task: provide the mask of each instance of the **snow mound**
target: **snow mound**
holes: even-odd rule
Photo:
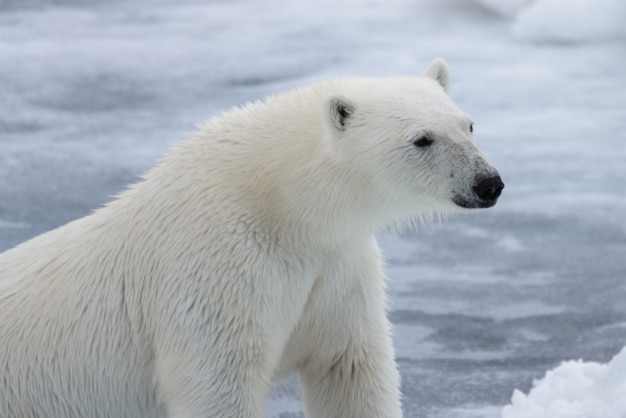
[[[606,365],[594,362],[572,361],[565,362],[556,368],[547,372],[544,378],[534,382],[534,386],[527,396],[518,390],[514,391],[511,405],[504,407],[501,418],[626,418],[626,347]]]
[[[601,41],[602,40],[626,38],[626,1],[622,0],[538,0],[526,8],[520,10],[513,31],[515,36],[521,39],[537,41],[576,43]]]

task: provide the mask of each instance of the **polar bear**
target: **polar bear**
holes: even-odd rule
[[[472,142],[472,120],[448,97],[449,77],[446,62],[436,58],[424,75],[377,79],[345,78],[288,91],[225,113],[200,126],[199,131],[171,151],[143,180],[91,215],[44,234],[0,255],[0,416],[4,418],[137,418],[262,417],[272,382],[293,371],[299,374],[307,418],[401,418],[399,382],[386,314],[385,280],[380,253],[372,233],[378,228],[417,217],[493,206],[503,187],[499,174]]]

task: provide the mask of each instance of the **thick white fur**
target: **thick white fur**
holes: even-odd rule
[[[294,90],[233,110],[210,121],[174,150],[140,182],[91,215],[40,236],[0,255],[0,417],[7,418],[137,418],[262,417],[266,395],[273,381],[293,371],[299,374],[309,418],[401,418],[399,381],[390,340],[381,256],[372,234],[376,228],[418,216],[459,209],[450,200],[450,194],[468,189],[475,172],[488,166],[463,164],[481,157],[469,138],[469,121],[433,78],[416,76],[382,79],[343,79]],[[426,157],[410,143],[414,135],[426,129],[440,133],[448,143]],[[348,99],[354,107],[341,130],[331,101]],[[437,80],[448,80],[439,62],[436,69]]]

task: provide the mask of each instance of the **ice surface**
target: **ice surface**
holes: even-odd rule
[[[380,241],[389,263],[390,308],[407,417],[443,418],[498,417],[516,389],[528,394],[533,381],[565,360],[583,358],[587,362],[607,363],[626,344],[626,195],[625,43],[618,38],[566,43],[528,42],[513,33],[515,21],[501,18],[468,0],[353,0],[293,1],[107,0],[0,0],[0,250],[90,212],[139,176],[199,122],[234,105],[289,87],[332,77],[352,75],[372,76],[421,73],[434,56],[443,56],[452,68],[452,98],[474,118],[476,143],[500,170],[507,187],[496,208],[396,236],[381,235]],[[268,402],[268,417],[284,418],[301,416],[295,380],[279,385]],[[566,28],[559,15],[550,9],[545,16],[555,27]]]
[[[535,1],[542,1],[540,0],[474,0],[479,4],[487,9],[492,11],[500,15],[507,17],[512,17],[516,16],[519,12],[531,4]]]
[[[526,395],[519,391],[515,391],[512,398],[512,405],[506,406],[502,413],[502,418],[622,418],[626,416],[626,347],[607,364],[601,364],[594,362],[572,361],[565,362],[553,370],[547,372],[544,378],[535,381],[530,393]]]

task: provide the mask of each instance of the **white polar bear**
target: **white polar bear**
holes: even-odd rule
[[[386,314],[385,280],[379,250],[372,235],[376,228],[420,216],[495,205],[503,185],[497,172],[472,143],[472,121],[448,98],[448,68],[442,60],[434,60],[424,76],[371,79],[348,78],[297,89],[231,111],[204,124],[190,139],[177,147],[140,182],[91,215],[33,239],[0,255],[0,416],[4,418],[262,417],[271,382],[291,372],[299,373],[308,418],[401,418],[399,381]]]

